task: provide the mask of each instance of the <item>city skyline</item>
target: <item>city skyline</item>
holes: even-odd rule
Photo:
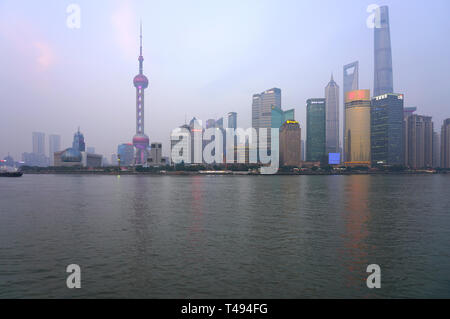
[[[63,5],[46,6],[49,14],[59,14],[59,21],[42,21],[42,10],[6,1],[0,6],[10,9],[8,14],[1,18],[6,30],[17,25],[20,38],[16,39],[2,32],[0,36],[5,47],[0,54],[5,73],[9,80],[2,89],[0,104],[4,107],[17,100],[14,105],[24,105],[21,109],[8,108],[11,119],[1,123],[0,146],[1,158],[9,153],[17,160],[23,152],[31,151],[29,135],[33,131],[58,134],[65,140],[70,140],[73,128],[81,125],[90,142],[102,154],[108,156],[116,150],[118,144],[128,142],[134,110],[134,94],[130,93],[129,82],[135,66],[139,17],[143,20],[148,31],[145,40],[148,45],[148,71],[157,86],[147,93],[147,103],[151,111],[146,114],[150,140],[163,142],[163,154],[168,155],[170,131],[181,123],[185,117],[218,118],[231,109],[239,114],[239,127],[249,127],[251,115],[249,108],[251,94],[273,86],[283,89],[283,104],[297,110],[299,123],[305,128],[305,100],[311,96],[321,96],[331,70],[337,79],[342,79],[341,66],[353,60],[359,60],[360,87],[371,88],[373,84],[373,31],[366,27],[368,2],[353,2],[340,5],[329,3],[325,15],[340,13],[327,23],[342,22],[334,32],[341,40],[343,36],[358,35],[360,40],[345,46],[332,41],[326,47],[335,51],[334,57],[324,54],[312,59],[309,51],[295,50],[294,36],[304,31],[295,25],[281,24],[283,35],[276,42],[292,52],[283,55],[270,45],[265,56],[255,56],[251,59],[245,54],[257,44],[251,42],[244,52],[237,52],[233,57],[237,62],[209,72],[205,71],[212,65],[194,57],[195,53],[201,53],[202,58],[212,57],[214,52],[201,50],[203,23],[224,15],[218,7],[230,16],[232,5],[202,5],[200,22],[192,25],[191,36],[197,47],[177,42],[169,48],[188,49],[190,62],[173,59],[171,69],[166,68],[168,61],[161,59],[161,54],[167,54],[167,41],[155,33],[155,23],[164,23],[159,19],[148,21],[154,13],[142,14],[137,12],[139,2],[126,2],[125,9],[109,4],[103,8],[81,1],[82,23],[80,30],[69,30],[65,25],[66,14]],[[415,46],[406,27],[412,16],[420,17],[435,13],[436,8],[446,8],[447,2],[435,2],[423,8],[419,2],[405,6],[399,3],[387,2],[390,8],[391,33],[395,71],[396,91],[405,94],[405,106],[417,106],[420,114],[432,116],[437,128],[448,115],[441,112],[447,94],[443,89],[443,80],[450,67],[448,60],[439,61],[439,69],[421,55],[404,51]],[[268,12],[267,3],[239,5],[237,13],[239,23],[230,31],[228,22],[221,19],[228,44],[240,44],[243,40],[236,30],[244,21],[244,14],[251,9],[259,10],[266,16],[285,14],[287,8],[315,10],[316,5],[285,3],[284,8],[277,8],[274,13]],[[31,74],[25,81],[29,89],[24,96],[18,97],[14,89],[19,80],[9,65],[18,64],[20,58]],[[41,38],[54,45],[48,51],[44,45],[36,44],[37,48],[31,57],[21,49],[25,42],[33,43],[34,37]],[[261,18],[252,17],[251,27],[259,38],[273,24]],[[404,57],[428,66],[426,70],[416,74]],[[436,34],[425,38],[427,26],[418,33],[423,45],[430,41],[438,41]],[[114,13],[128,13],[125,25],[114,25]],[[119,37],[121,33],[134,38],[124,46],[118,45],[112,35]],[[50,80],[57,80],[67,73],[61,82],[70,88],[66,99],[60,84],[50,85]],[[448,28],[447,22],[435,18],[432,23],[442,23],[441,28],[433,26],[427,28],[444,31]],[[167,93],[170,88],[181,93],[183,103]],[[101,34],[108,35],[93,48],[87,49],[88,42],[101,39]],[[285,63],[279,63],[278,57],[285,57],[289,63],[299,60],[288,70]],[[89,87],[91,82],[101,78],[104,82],[94,90]],[[238,70],[243,64],[253,72],[244,76]],[[107,114],[107,120],[98,127],[100,113]],[[96,22],[90,17],[89,12],[94,12],[103,18]],[[5,137],[17,130],[24,134],[13,134],[17,138],[11,141]],[[23,27],[31,24],[35,25],[36,32],[29,32]],[[226,48],[218,45],[216,53],[226,53]],[[62,58],[68,49],[72,58],[66,61]],[[119,72],[108,72],[112,62]],[[307,10],[297,10],[295,15],[304,16]],[[265,70],[253,69],[263,61]],[[320,31],[308,30],[313,38]],[[427,52],[436,59],[440,52]],[[178,76],[169,81],[176,67]],[[316,40],[311,45],[314,49],[321,42]],[[433,85],[428,84],[428,77],[435,79]],[[173,26],[170,31],[184,33]],[[193,66],[197,66],[197,72],[189,72]],[[162,5],[155,10],[168,10]],[[80,61],[90,60],[84,67]],[[187,80],[188,73],[195,77]],[[112,24],[114,29],[104,29]],[[20,121],[15,119],[20,111]],[[203,86],[194,86],[202,81]],[[49,30],[52,25],[56,31]]]

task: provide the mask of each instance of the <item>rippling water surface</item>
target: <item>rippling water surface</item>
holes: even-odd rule
[[[53,298],[85,297],[168,298],[344,298],[411,297],[415,298],[450,297],[450,176],[439,175],[427,176],[199,176],[186,177],[166,176],[120,176],[25,175],[21,178],[0,180],[0,298],[40,297]],[[82,266],[82,289],[66,289],[66,266],[73,263]],[[370,264],[380,264],[382,288],[371,290],[366,287],[366,267]]]

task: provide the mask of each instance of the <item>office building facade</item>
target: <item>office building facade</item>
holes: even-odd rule
[[[396,94],[390,93],[377,96],[372,98],[371,109],[371,150],[372,164],[377,165],[403,165],[404,161],[403,130],[404,102],[404,98],[403,94]]]
[[[326,153],[336,153],[340,152],[340,137],[339,114],[339,87],[334,80],[332,75],[331,79],[325,89],[326,111]]]
[[[306,152],[306,161],[310,162],[314,162],[323,161],[326,156],[326,102],[325,98],[315,98],[307,100],[307,123]]]
[[[357,90],[348,92],[347,91],[345,98],[345,124],[344,135],[345,147],[344,151],[345,155],[345,164],[351,166],[365,165],[370,166],[371,162],[371,105],[370,90]]]
[[[301,129],[299,123],[296,121],[289,120],[282,124],[280,129],[279,142],[279,154],[280,166],[293,166],[297,167],[301,166]]]
[[[449,169],[450,167],[450,118],[445,120],[442,126],[441,131],[441,135],[440,140],[441,138],[441,150],[440,155],[441,159],[440,163],[440,167],[447,169]]]
[[[431,116],[425,116],[414,114],[408,117],[405,121],[405,164],[407,166],[414,169],[429,168],[433,166],[433,124]]]

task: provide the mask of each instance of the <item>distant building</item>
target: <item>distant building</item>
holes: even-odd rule
[[[301,158],[302,162],[305,161],[305,154],[306,156],[305,147],[305,142],[302,138],[301,143]]]
[[[61,149],[61,139],[60,135],[59,135],[51,134],[53,135],[49,135],[49,154],[50,164],[51,166],[54,165],[54,153],[60,151]]]
[[[86,150],[87,148],[87,153],[95,154],[95,148],[93,147],[87,147]]]
[[[439,133],[435,132],[433,132],[433,168],[439,168],[440,166],[440,160],[441,162],[440,154],[441,148],[440,137]]]
[[[293,166],[297,167],[301,166],[302,159],[301,158],[301,129],[299,123],[296,121],[288,120],[282,125],[280,129],[279,144],[279,152],[280,166]]]
[[[405,121],[405,165],[415,169],[419,168],[432,167],[433,165],[433,124],[431,116],[424,116],[413,114],[408,117]]]
[[[271,111],[271,128],[276,128],[280,129],[283,124],[287,121],[289,120],[291,121],[295,121],[295,110],[293,109],[289,109],[291,110],[284,111],[280,108],[274,106]]]
[[[223,129],[224,127],[224,121],[222,116],[221,118],[220,118],[216,121],[215,126],[216,128]]]
[[[206,122],[206,129],[213,128],[215,128],[215,123],[217,122],[213,119],[208,119]]]
[[[388,93],[394,93],[393,82],[392,55],[390,34],[389,11],[388,6],[381,6],[378,8],[379,12],[379,25],[374,28],[374,90],[373,92],[374,96],[379,96]]]
[[[322,98],[307,99],[307,123],[306,152],[306,161],[310,162],[323,161],[326,157],[326,100]]]
[[[78,130],[74,135],[73,144],[72,143],[72,148],[80,152],[85,152],[86,148],[85,144],[84,135],[81,133],[79,127]]]
[[[22,154],[22,162],[27,166],[32,166],[45,167],[49,165],[49,160],[47,156],[46,158],[45,151],[45,134],[40,132],[32,132],[32,153],[26,153],[26,152]]]
[[[352,91],[359,90],[359,63],[360,62],[356,61],[355,62],[348,64],[343,67],[343,95],[344,115],[343,119],[344,131],[346,126],[345,122],[346,118],[345,117],[345,103],[346,93]],[[345,138],[344,136],[343,143],[344,143],[343,148],[346,149],[345,142]],[[345,154],[343,155],[344,159],[345,159]]]
[[[345,160],[345,165],[354,166],[365,165],[370,166],[371,162],[371,129],[370,131],[371,121],[370,117],[371,113],[371,107],[370,90],[358,90],[347,92],[345,98],[345,126],[344,130]]]
[[[237,127],[237,113],[235,112],[229,112],[228,115],[228,128],[236,129]]]
[[[392,165],[404,165],[403,128],[403,116],[404,110],[403,108],[404,98],[403,94],[396,94],[390,93],[377,96],[372,98],[371,109],[371,155],[373,164]]]
[[[99,154],[90,153],[86,152],[82,152],[82,165],[83,167],[92,168],[97,168],[102,167],[102,160],[103,156]]]
[[[132,143],[124,143],[119,145],[117,150],[117,154],[120,155],[120,165],[123,166],[129,166],[133,165],[134,161],[134,147]]]
[[[445,120],[442,126],[441,131],[441,153],[440,151],[441,161],[440,166],[443,168],[450,168],[450,118]]]
[[[118,165],[118,159],[117,154],[113,154],[115,153],[111,154],[111,166],[115,166]]]
[[[45,155],[45,134],[40,132],[33,132],[32,135],[32,153],[41,155]]]
[[[404,111],[403,116],[404,114],[404,119],[405,119],[411,115],[415,114],[414,113],[417,109],[417,107],[404,107]]]
[[[340,146],[340,137],[339,114],[339,87],[334,80],[332,75],[330,81],[325,89],[326,109],[326,153],[338,153]]]
[[[252,110],[252,127],[256,129],[258,134],[258,148],[266,150],[269,155],[271,148],[271,135],[269,130],[272,126],[272,109],[277,108],[281,109],[281,90],[278,88],[272,88],[261,93],[253,95]],[[267,139],[262,139],[259,135],[259,129],[267,129]]]
[[[178,145],[180,154],[176,154],[179,158],[183,158],[187,159],[183,163],[188,164],[187,162],[191,160],[191,158],[190,145],[192,141],[191,138],[191,129],[189,125],[186,124],[179,127],[182,131],[178,140],[175,139],[171,139],[171,155],[170,159],[172,164],[176,164],[175,160],[172,156],[175,145]]]
[[[149,164],[154,166],[155,165],[161,165],[162,163],[162,143],[152,142],[154,143],[151,143],[150,155],[149,160]]]

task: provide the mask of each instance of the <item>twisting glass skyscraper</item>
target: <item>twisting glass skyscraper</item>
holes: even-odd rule
[[[143,73],[143,63],[144,59],[142,53],[142,24],[140,30],[140,55],[138,59],[139,63],[139,74],[134,77],[133,83],[136,88],[136,133],[133,139],[133,145],[135,146],[136,150],[135,164],[141,165],[146,163],[148,155],[149,140],[148,136],[144,132],[144,91],[148,86],[148,81],[147,77]]]
[[[389,14],[389,10],[387,6],[381,6],[379,9],[379,23],[375,23],[374,32],[374,90],[373,95],[377,96],[388,93],[394,93],[393,82],[392,55],[390,33]]]

